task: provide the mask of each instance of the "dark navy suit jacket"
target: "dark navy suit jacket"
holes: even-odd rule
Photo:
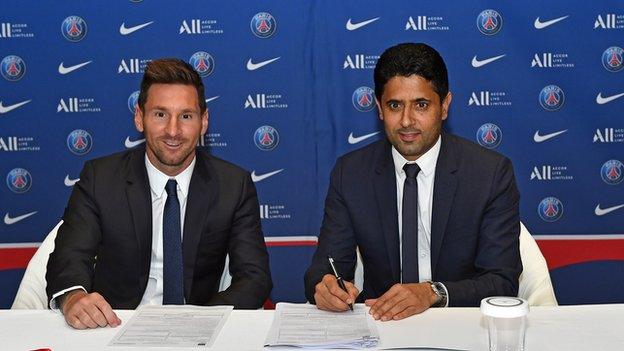
[[[498,295],[517,296],[518,280],[522,267],[519,252],[519,196],[510,159],[456,136],[444,133],[435,173],[431,233],[431,256],[432,279],[446,285],[449,295],[449,306],[477,306],[483,297]],[[358,301],[381,296],[394,284],[400,282],[400,264],[395,171],[389,141],[381,140],[340,157],[333,169],[325,205],[325,214],[319,238],[319,244],[311,265],[305,274],[305,288],[307,299],[314,304],[314,287],[330,270],[326,255],[332,254],[345,280],[353,280],[356,261],[356,245],[360,250],[364,266],[364,285]]]

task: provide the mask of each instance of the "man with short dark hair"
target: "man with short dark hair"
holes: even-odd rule
[[[146,67],[134,119],[137,130],[144,133],[146,146],[93,160],[86,163],[74,188],[64,215],[47,268],[47,291],[51,308],[60,308],[68,324],[79,329],[119,325],[122,321],[113,313],[113,308],[132,309],[144,304],[233,305],[237,308],[260,308],[268,295],[272,286],[267,253],[261,229],[257,194],[249,173],[196,147],[199,137],[207,131],[208,119],[202,80],[190,65],[178,59],[152,60]],[[229,255],[229,270],[232,275],[232,285],[225,291],[217,292],[227,255]]]
[[[483,297],[495,295],[516,296],[522,267],[519,254],[519,197],[511,163],[506,157],[459,137],[442,132],[442,123],[447,117],[452,98],[448,85],[447,69],[443,60],[436,50],[424,44],[406,43],[389,48],[380,57],[374,71],[376,102],[380,118],[383,122],[387,139],[376,142],[340,157],[332,171],[318,247],[305,278],[306,297],[320,309],[343,312],[355,301],[365,301],[375,319],[383,321],[401,319],[421,312],[433,306],[477,306]],[[356,246],[361,255],[365,272],[362,293],[350,282],[346,282],[346,292],[340,288],[327,262],[327,256],[331,254],[344,280],[353,280],[356,262]]]

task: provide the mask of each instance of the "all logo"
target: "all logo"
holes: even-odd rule
[[[562,166],[545,165],[533,167],[533,169],[530,176],[530,180],[546,181],[559,180],[573,180],[573,176],[567,174],[567,166]]]
[[[624,128],[605,128],[603,129],[596,129],[593,138],[593,143],[599,142],[602,143],[607,143],[624,142]]]
[[[280,219],[291,219],[291,214],[286,211],[286,206],[281,204],[261,204],[259,206],[260,218],[265,220]]]
[[[485,35],[495,35],[501,30],[502,26],[502,17],[497,11],[490,9],[482,11],[477,18],[477,27],[480,32]]]
[[[347,54],[345,58],[343,65],[343,69],[374,69],[374,68],[380,56],[375,55],[355,54],[351,55]]]
[[[95,98],[85,98],[72,97],[68,98],[61,98],[57,106],[57,113],[61,112],[68,113],[78,113],[101,112],[101,108],[95,105]]]
[[[538,214],[541,219],[547,222],[554,222],[558,220],[562,217],[563,213],[563,205],[560,200],[555,197],[547,197],[542,199],[538,206]]]
[[[28,31],[28,23],[12,23],[6,22],[4,23],[0,23],[0,38],[30,38],[34,37],[34,33]]]
[[[570,56],[566,53],[558,53],[546,52],[540,54],[538,53],[534,54],[531,64],[531,68],[574,68],[575,64],[567,61]]]
[[[129,97],[128,96],[127,104],[128,108],[133,115],[135,113],[138,102],[140,91],[136,91],[132,93],[131,93]]]
[[[270,151],[276,148],[279,142],[279,133],[275,128],[271,126],[266,125],[260,127],[255,131],[254,136],[254,142],[257,147],[261,150],[266,151]]]
[[[31,188],[32,182],[32,178],[30,173],[26,169],[22,168],[14,168],[7,174],[6,181],[7,187],[13,192],[17,194],[21,194],[27,192]]]
[[[424,31],[446,31],[451,30],[449,26],[443,24],[444,18],[440,16],[410,16],[407,21],[405,25],[405,30]]]
[[[27,137],[9,136],[7,137],[0,137],[0,151],[8,152],[29,151],[40,151],[40,147],[34,143],[35,141],[34,137]]]
[[[193,19],[189,20],[183,20],[179,29],[179,34],[193,35],[204,34],[223,34],[223,30],[216,27],[218,23],[217,24],[217,20],[209,19]]]
[[[61,28],[61,32],[64,37],[68,40],[72,42],[77,42],[81,40],[86,36],[87,30],[87,26],[85,21],[81,17],[77,16],[69,16],[62,21]]]
[[[619,160],[609,160],[602,165],[600,172],[602,180],[606,183],[610,185],[616,185],[621,183],[624,178],[623,176],[624,166]]]
[[[374,98],[374,92],[372,88],[365,86],[363,86],[356,89],[352,95],[352,103],[355,109],[361,112],[368,112],[374,109],[375,105]]]
[[[9,81],[17,81],[21,79],[24,75],[26,70],[26,66],[24,61],[18,56],[14,55],[10,55],[3,58],[3,59],[0,63],[0,73],[2,74],[3,78]]]
[[[122,59],[118,67],[117,73],[119,74],[123,73],[130,74],[137,74],[145,72],[146,65],[152,60],[144,59],[132,58],[134,59]]]
[[[276,29],[276,21],[274,17],[270,13],[266,12],[260,12],[252,17],[250,25],[252,33],[256,36],[260,38],[269,38],[275,33]]]
[[[200,51],[193,54],[189,60],[189,64],[191,64],[201,77],[207,77],[213,72],[215,64],[214,58],[208,52]]]
[[[613,46],[605,50],[602,55],[602,63],[605,69],[611,72],[618,72],[624,68],[623,61],[623,49],[617,46]]]
[[[476,134],[477,142],[482,146],[491,149],[493,149],[499,146],[502,140],[502,132],[500,128],[496,125],[492,123],[486,123],[479,127]]]
[[[289,104],[281,102],[284,97],[280,94],[263,94],[253,94],[247,95],[244,105],[244,110],[249,108],[254,109],[280,109],[287,108]]]
[[[507,92],[497,91],[480,91],[478,92],[472,92],[468,102],[468,106],[483,106],[481,107],[490,106],[510,106],[512,105],[511,101],[506,101],[505,97],[507,96]]]
[[[71,152],[77,155],[84,155],[88,153],[91,149],[93,143],[91,135],[86,130],[78,129],[73,131],[68,135],[67,140],[67,146]]]
[[[624,29],[624,14],[607,14],[605,15],[598,15],[595,21],[593,29]]]
[[[545,110],[550,111],[554,111],[558,110],[563,106],[565,99],[564,91],[555,85],[548,85],[541,90],[539,96],[539,100],[540,104]]]

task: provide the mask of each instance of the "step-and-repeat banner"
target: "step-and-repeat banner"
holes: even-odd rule
[[[561,303],[624,302],[624,55],[624,4],[620,1],[439,2],[427,1],[207,1],[121,0],[112,2],[92,1],[69,2],[23,1],[5,5],[0,18],[0,217],[0,308],[10,306],[24,270],[38,244],[59,220],[84,161],[137,146],[144,141],[131,122],[145,63],[160,57],[178,57],[191,63],[203,77],[210,114],[209,131],[200,143],[214,154],[249,169],[258,190],[263,228],[269,249],[274,282],[273,301],[303,301],[303,275],[315,247],[331,167],[338,156],[384,137],[374,106],[372,71],[382,50],[401,42],[425,42],[438,49],[447,62],[454,99],[446,129],[511,157],[521,192],[521,218],[539,243],[547,259],[557,295]]]

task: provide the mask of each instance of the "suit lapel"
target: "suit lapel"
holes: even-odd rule
[[[148,275],[151,258],[152,242],[152,218],[151,197],[148,177],[145,165],[145,152],[144,148],[140,148],[130,153],[126,167],[126,196],[130,210],[139,251],[141,266],[141,283],[145,282]]]
[[[202,151],[197,150],[196,155],[196,162],[191,179],[189,187],[184,223],[183,240],[182,246],[183,250],[184,280],[184,286],[185,296],[188,301],[192,286],[197,250],[201,236],[202,230],[208,211],[210,204],[216,204],[218,201],[217,196],[218,192],[216,179],[210,175],[215,173],[208,160],[209,156]]]
[[[398,282],[400,274],[400,264],[397,209],[396,188],[396,179],[390,144],[386,140],[378,150],[375,163],[375,173],[373,181],[377,203],[381,220],[389,264],[391,269],[393,281]]]
[[[435,274],[436,265],[439,257],[440,251],[454,198],[457,185],[457,178],[456,174],[458,163],[457,156],[452,143],[447,135],[442,134],[442,143],[440,153],[438,157],[435,174],[433,201],[431,232],[431,240],[432,274]]]

